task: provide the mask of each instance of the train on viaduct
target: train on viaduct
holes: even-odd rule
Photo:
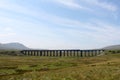
[[[106,50],[100,49],[97,49],[93,50],[22,50],[21,53],[27,56],[44,56],[57,57],[87,57],[98,56],[104,54],[104,51]]]

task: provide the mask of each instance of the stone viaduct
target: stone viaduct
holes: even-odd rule
[[[57,57],[89,57],[96,56],[100,55],[104,53],[104,50],[100,50],[96,49],[97,50],[22,50],[21,53],[27,56],[44,56]]]

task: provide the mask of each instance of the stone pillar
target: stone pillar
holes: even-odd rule
[[[85,49],[84,52],[84,56],[87,57],[87,54]]]
[[[63,50],[63,57],[65,57],[65,50]]]
[[[97,55],[101,54],[100,53],[99,51],[101,50],[97,50]]]
[[[83,50],[81,50],[81,57],[83,57]]]
[[[67,53],[65,49],[64,52],[65,57],[67,57]]]
[[[96,50],[94,50],[94,57],[96,54]]]
[[[48,55],[50,58],[50,50],[48,50]]]
[[[52,56],[51,51],[50,49],[49,51],[49,56],[51,57]]]
[[[30,52],[30,56],[32,56],[33,51],[31,49]]]
[[[25,50],[24,53],[26,55],[27,55]]]
[[[57,51],[57,57],[61,56],[60,55],[60,51],[58,49]]]
[[[46,56],[46,50],[44,50],[44,56]]]
[[[27,55],[26,51],[24,51],[24,54]]]
[[[83,57],[85,57],[85,50],[82,50]]]
[[[37,54],[37,56],[40,56],[40,51],[38,49]]]
[[[77,54],[77,56],[80,57],[80,51],[78,49]]]
[[[43,56],[45,56],[45,50],[44,49],[43,53],[44,51]]]
[[[61,57],[63,57],[63,51],[61,49]]]
[[[53,50],[53,55],[55,58],[55,50]]]
[[[32,56],[35,56],[36,52],[37,51],[34,51],[34,55]]]
[[[46,50],[44,50],[44,56],[46,56]]]
[[[76,57],[76,50],[74,50],[74,57]]]
[[[94,51],[95,55],[93,56],[97,56],[97,50]]]
[[[89,50],[87,50],[87,51],[87,55],[89,58],[90,54]]]
[[[26,53],[28,57],[29,55],[28,51],[27,50]]]
[[[87,50],[87,57],[89,57],[89,50]]]
[[[46,56],[48,56],[48,50],[46,50]]]
[[[58,51],[56,49],[55,53],[56,51],[56,57],[58,57]]]
[[[35,50],[34,56],[36,56],[36,52]]]
[[[92,50],[92,58],[94,55],[94,50]]]
[[[52,49],[52,58],[54,55],[54,51]]]
[[[41,55],[41,51],[40,49],[38,53],[39,55],[40,57]]]
[[[27,51],[29,52],[29,56],[32,56],[32,51],[30,50],[31,51]]]
[[[54,57],[56,57],[56,50],[54,50]]]
[[[88,57],[88,50],[86,50],[86,57]]]
[[[45,51],[41,50],[41,56],[43,56],[44,52]]]
[[[60,54],[59,52],[60,58],[62,56],[62,52],[63,51],[59,50]]]
[[[70,57],[72,56],[71,53],[70,49],[69,51],[68,49],[68,53]]]
[[[45,50],[45,56],[47,56],[47,50]]]
[[[32,56],[34,56],[35,52],[36,51],[33,51]]]
[[[74,51],[73,56],[74,58],[75,56],[75,50],[72,51]]]
[[[32,56],[36,55],[35,54],[35,50],[33,54]]]
[[[90,57],[90,50],[88,50],[88,57]]]
[[[31,56],[34,56],[35,51],[31,51]]]
[[[35,56],[37,56],[37,51],[36,49],[34,57]]]
[[[31,54],[31,53],[32,52],[28,51],[30,57]]]
[[[69,54],[67,49],[66,52],[67,57],[69,57]]]
[[[55,49],[55,57],[57,57],[57,51]]]
[[[41,55],[42,57],[43,55],[43,50],[40,51]]]
[[[77,55],[75,56],[79,57],[79,50],[75,51],[77,52]]]
[[[56,57],[58,57],[58,51],[56,49]]]
[[[99,50],[99,54],[103,53],[101,52],[103,51]]]
[[[90,55],[92,58],[93,54],[93,50],[90,50]]]
[[[28,57],[27,51],[25,51],[25,55],[27,55]]]
[[[50,55],[52,58],[52,50],[50,50]]]
[[[38,54],[38,50],[37,49],[36,56],[40,56]]]
[[[41,56],[43,56],[43,50],[41,50]]]
[[[74,56],[74,51],[73,50],[71,51],[72,55],[71,53],[72,57]]]

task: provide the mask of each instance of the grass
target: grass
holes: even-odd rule
[[[44,57],[26,56],[0,56],[0,80],[120,80],[120,54],[109,54],[107,55],[106,55],[94,57],[78,58],[80,57]]]

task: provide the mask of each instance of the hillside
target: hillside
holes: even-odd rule
[[[120,50],[120,45],[113,45],[105,47],[102,49],[111,50]]]
[[[0,44],[0,50],[18,50],[29,49],[29,48],[20,43],[8,43],[6,44]]]

